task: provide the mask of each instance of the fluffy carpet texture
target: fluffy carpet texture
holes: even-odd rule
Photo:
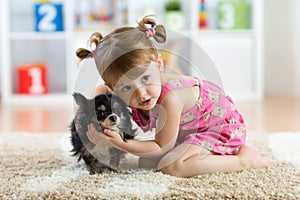
[[[177,178],[155,172],[140,169],[115,172],[108,171],[97,175],[89,175],[82,162],[77,163],[75,158],[71,157],[69,135],[65,133],[40,134],[20,133],[12,133],[8,134],[0,133],[0,199],[99,199],[300,199],[300,188],[299,149],[297,143],[300,139],[300,134],[294,133],[281,133],[255,136],[259,134],[249,134],[248,143],[266,159],[273,162],[273,167],[266,169],[252,169],[234,173],[220,173],[198,176],[191,178]],[[295,138],[286,141],[285,138]],[[134,167],[136,160],[132,159]]]

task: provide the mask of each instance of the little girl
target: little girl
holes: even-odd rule
[[[162,25],[156,25],[155,19],[145,16],[137,27],[125,27],[119,28],[104,37],[99,33],[92,34],[89,44],[95,44],[96,48],[91,51],[81,48],[76,53],[79,59],[94,58],[99,72],[105,83],[97,88],[96,93],[112,92],[120,96],[132,109],[133,118],[144,131],[155,130],[155,140],[140,141],[134,140],[123,141],[117,132],[105,129],[104,134],[98,133],[93,125],[89,125],[88,137],[93,142],[103,144],[104,140],[112,143],[115,147],[140,156],[140,166],[156,167],[160,171],[167,174],[180,177],[189,177],[205,173],[224,172],[232,172],[250,168],[269,167],[269,163],[265,161],[249,147],[245,145],[246,130],[243,118],[235,107],[233,101],[224,94],[223,90],[211,82],[177,74],[164,72],[162,57],[153,43],[151,38],[160,43],[166,42],[166,31]]]

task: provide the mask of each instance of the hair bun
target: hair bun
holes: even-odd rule
[[[137,28],[138,28],[145,33],[149,28],[150,27],[154,25],[155,33],[156,34],[152,37],[159,43],[164,43],[166,40],[166,31],[163,25],[156,25],[156,22],[154,18],[157,17],[154,15],[148,15],[144,17],[143,18],[138,24]]]
[[[155,28],[155,32],[154,39],[158,42],[160,43],[164,43],[166,40],[166,31],[163,25],[157,25]]]

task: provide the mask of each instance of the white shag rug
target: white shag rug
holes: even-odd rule
[[[102,174],[91,175],[87,172],[83,163],[77,163],[75,158],[70,153],[71,148],[69,134],[63,133],[35,133],[0,133],[0,199],[125,199],[300,199],[300,149],[298,145],[300,138],[300,133],[285,133],[259,134],[249,133],[248,143],[267,160],[273,162],[273,167],[266,169],[252,169],[234,173],[220,173],[198,176],[191,178],[176,178],[161,173],[139,169],[135,170],[127,170],[116,172],[107,171]]]

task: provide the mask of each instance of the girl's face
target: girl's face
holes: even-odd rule
[[[156,104],[161,92],[161,81],[159,69],[159,65],[157,63],[151,62],[149,65],[140,67],[134,68],[128,72],[132,75],[123,75],[117,83],[114,88],[114,92],[119,96],[131,107],[140,109],[145,110],[149,110],[153,108]],[[138,75],[133,78],[128,78],[135,74],[135,69]],[[143,68],[143,72],[141,74],[137,72],[142,70],[136,68]]]

